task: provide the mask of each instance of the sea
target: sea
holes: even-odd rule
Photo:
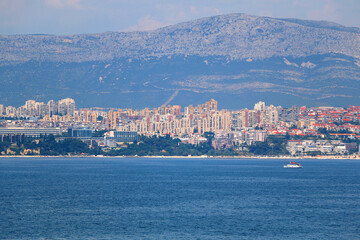
[[[303,169],[284,169],[282,159],[240,159],[116,158],[0,158],[0,239],[267,239],[360,239],[360,160],[309,159],[297,160],[303,165]]]

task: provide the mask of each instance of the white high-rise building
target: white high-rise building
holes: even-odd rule
[[[27,101],[26,101],[24,106],[24,110],[21,111],[20,115],[23,116],[35,116],[36,114],[36,108],[35,110],[36,101],[34,100],[29,100]]]
[[[46,114],[46,105],[42,102],[36,102],[35,105],[35,115],[40,117],[41,116],[45,116]]]
[[[57,113],[57,104],[54,100],[50,100],[47,104],[46,114],[50,116],[58,114]]]
[[[259,102],[255,104],[254,109],[256,111],[261,111],[259,112],[265,111],[265,102],[259,101]]]
[[[70,98],[65,98],[67,99],[63,99],[58,102],[58,114],[63,116],[68,115],[73,116],[75,111],[75,102],[74,100]]]
[[[11,117],[15,116],[16,112],[16,108],[12,106],[8,106],[7,108],[6,106],[5,112],[6,116],[10,116]]]

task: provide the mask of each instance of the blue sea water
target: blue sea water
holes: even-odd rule
[[[301,160],[304,169],[282,169],[282,160],[266,159],[261,160],[253,159],[242,160],[220,159],[161,159],[127,158],[3,158],[0,161],[0,239],[360,239],[360,161],[352,160]]]

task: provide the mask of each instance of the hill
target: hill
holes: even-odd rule
[[[145,32],[109,32],[98,34],[86,34],[66,36],[44,35],[22,35],[0,36],[0,103],[18,105],[29,99],[44,101],[54,98],[73,97],[79,106],[148,107],[158,106],[165,103],[180,104],[200,103],[211,98],[218,99],[223,108],[236,108],[252,106],[255,101],[264,100],[270,103],[288,106],[292,104],[303,105],[340,105],[355,104],[359,103],[360,77],[360,29],[345,27],[336,23],[291,19],[280,19],[239,14],[230,14],[196,20]]]

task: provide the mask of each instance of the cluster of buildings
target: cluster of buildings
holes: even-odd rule
[[[185,107],[183,112],[181,112],[181,106],[177,105],[171,106],[163,106],[153,109],[145,109],[141,111],[131,111],[130,114],[121,110],[109,112],[109,118],[111,122],[111,127],[124,131],[135,131],[140,134],[149,135],[153,135],[158,134],[163,135],[168,134],[181,137],[198,133],[201,135],[207,132],[227,132],[244,130],[256,127],[275,127],[279,122],[279,116],[278,107],[271,105],[266,107],[264,102],[260,102],[255,105],[254,109],[244,109],[236,111],[230,110],[218,110],[218,103],[213,99],[208,102],[197,106],[189,106]]]
[[[359,123],[360,119],[360,106],[350,106],[347,109],[338,107],[323,107],[311,108],[301,107],[299,114],[299,121],[297,122],[297,126],[302,129],[304,128],[316,130],[320,128],[324,128],[330,131],[344,131],[360,134],[360,127]]]
[[[286,148],[291,155],[303,155],[311,153],[317,154],[330,155],[343,155],[348,154],[350,150],[357,150],[357,145],[353,143],[345,143],[340,140],[316,140],[318,141],[310,140],[289,140]]]
[[[191,105],[185,108],[183,114],[181,111],[181,106],[177,105],[171,106],[163,106],[153,109],[145,109],[141,111],[135,111],[127,115],[135,120],[125,118],[125,122],[121,117],[123,112],[119,111],[112,111],[109,117],[111,121],[111,127],[123,131],[134,131],[146,135],[164,135],[169,134],[172,136],[184,136],[196,133],[202,134],[206,132],[227,131],[231,128],[231,112],[226,110],[218,111],[217,103],[214,99],[206,103],[195,107]]]
[[[95,137],[97,145],[115,147],[119,141],[136,141],[139,135],[151,136],[156,135],[169,135],[174,138],[178,138],[184,143],[197,144],[207,141],[203,134],[207,132],[214,132],[214,138],[212,142],[215,149],[222,149],[245,144],[250,145],[256,142],[265,141],[269,135],[298,136],[301,140],[294,142],[289,141],[287,149],[292,154],[305,153],[311,151],[318,151],[322,153],[346,153],[347,149],[345,145],[336,141],[360,138],[360,106],[349,106],[349,108],[333,107],[300,107],[282,108],[281,106],[267,105],[261,101],[255,104],[253,109],[230,110],[218,109],[218,102],[213,99],[205,103],[196,106],[190,105],[183,108],[179,105],[164,105],[157,108],[136,110],[131,109],[83,108],[77,109],[73,99],[67,98],[58,101],[50,100],[47,104],[30,100],[26,101],[24,105],[18,108],[0,105],[0,119],[4,118],[0,123],[0,135],[21,134],[34,137],[46,134],[53,134],[84,139],[93,138],[93,133],[97,131],[103,131],[104,135]],[[322,143],[305,141],[305,137],[330,138],[335,142]]]
[[[46,104],[43,102],[38,102],[34,100],[30,100],[26,101],[24,105],[17,108],[12,106],[5,106],[0,103],[0,117],[17,118],[41,118],[45,116],[51,116],[56,115],[60,116],[73,115],[75,111],[75,102],[72,98],[68,98],[57,101],[51,100]]]

